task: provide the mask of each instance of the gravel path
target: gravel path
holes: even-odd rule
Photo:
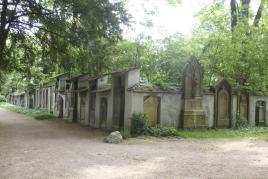
[[[0,178],[12,178],[16,179],[29,178],[93,178],[204,178],[268,178],[268,143],[263,141],[247,140],[198,140],[167,138],[159,139],[155,138],[137,139],[130,139],[118,145],[104,143],[103,139],[106,134],[98,130],[91,129],[74,124],[66,123],[62,121],[40,121],[34,120],[19,114],[0,109]]]

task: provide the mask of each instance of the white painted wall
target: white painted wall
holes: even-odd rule
[[[130,87],[138,83],[139,83],[140,79],[140,69],[138,68],[133,70],[132,70],[127,73],[126,86],[126,87]]]
[[[178,127],[179,125],[180,116],[182,105],[181,94],[175,93],[139,93],[128,91],[127,93],[125,115],[125,122],[127,122],[127,127],[125,124],[126,129],[130,129],[131,123],[130,119],[133,113],[138,112],[144,113],[143,102],[145,96],[149,96],[149,95],[153,96],[157,96],[161,98],[160,110],[160,125],[170,127]]]
[[[238,103],[237,105],[238,100],[237,102],[237,96],[236,95],[232,95],[232,102],[231,117],[231,126],[234,127],[235,127],[236,123],[237,111],[237,109],[238,105],[237,107]]]
[[[166,93],[162,93],[159,95],[161,98],[161,107],[160,118],[160,122],[161,126],[174,127],[178,127],[179,125],[180,116],[182,105],[182,103],[181,94],[174,94]]]
[[[206,126],[211,127],[215,126],[214,125],[214,94],[205,94],[204,96],[203,94],[202,106],[205,113],[206,121]]]

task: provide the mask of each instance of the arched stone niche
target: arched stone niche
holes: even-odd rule
[[[216,85],[215,90],[216,91],[215,96],[215,119],[214,126],[217,128],[227,128],[231,127],[231,112],[232,90],[230,85],[227,80],[223,79]]]
[[[147,125],[151,126],[155,126],[160,123],[160,110],[161,98],[157,96],[145,96],[144,99],[143,107],[144,109],[144,114],[146,115],[147,121],[146,120]]]
[[[191,59],[189,63],[185,66],[184,73],[183,97],[184,103],[183,116],[183,120],[182,124],[183,128],[193,128],[206,127],[205,114],[202,108],[203,87],[202,84],[203,75],[202,68],[198,61],[195,57],[191,57]]]

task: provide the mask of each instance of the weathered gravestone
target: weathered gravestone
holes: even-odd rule
[[[110,135],[106,138],[106,142],[109,143],[117,144],[122,142],[123,138],[120,132],[118,131],[117,131],[110,133]]]
[[[215,97],[215,120],[214,127],[222,128],[226,128],[231,127],[231,111],[232,91],[231,87],[227,80],[223,79],[217,84],[215,88],[216,92]]]
[[[183,128],[193,128],[206,127],[205,114],[203,109],[202,106],[203,93],[202,82],[203,75],[202,68],[198,61],[195,57],[192,57],[190,61],[186,66],[184,70],[184,76],[183,97],[184,101],[183,120]]]

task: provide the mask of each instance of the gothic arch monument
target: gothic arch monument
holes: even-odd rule
[[[223,79],[216,85],[215,90],[216,90],[215,97],[215,115],[214,120],[215,118],[214,127],[219,128],[227,128],[231,127],[231,122],[232,96],[232,91],[231,86],[228,82],[227,80]]]
[[[203,73],[202,68],[198,61],[196,57],[191,57],[191,59],[189,63],[185,65],[184,73],[183,94],[183,100],[184,104],[183,113],[183,119],[182,124],[183,128],[193,128],[206,127],[205,113],[202,107],[203,93],[203,87],[202,83],[203,77]]]

